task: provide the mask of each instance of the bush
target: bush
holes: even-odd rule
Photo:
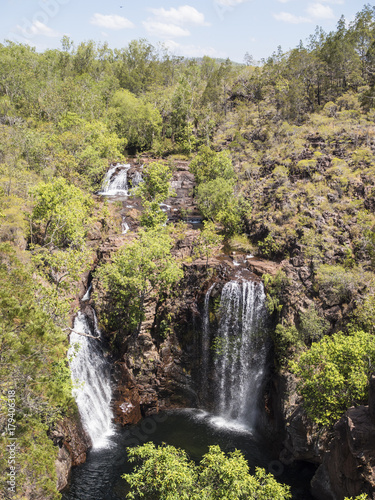
[[[304,398],[304,406],[308,415],[319,425],[331,425],[351,406],[365,403],[367,399],[368,376],[373,369],[375,362],[375,346],[374,337],[370,334],[359,330],[347,336],[342,333],[335,334],[331,337],[324,337],[321,341],[313,343],[309,351],[302,353],[297,361],[291,361],[291,371],[301,378],[297,389]]]
[[[348,269],[340,265],[333,265],[323,264],[318,269],[315,278],[319,291],[324,293],[331,304],[349,303],[356,290],[365,285],[368,278],[368,273],[363,272],[362,268]]]
[[[273,343],[274,341],[275,356],[280,366],[286,365],[292,353],[303,348],[304,344],[302,334],[297,329],[294,325],[288,325],[278,324],[275,329],[274,333],[272,335]]]
[[[315,308],[314,304],[311,304],[306,312],[300,314],[300,329],[303,336],[305,342],[314,341],[319,341],[328,330],[330,325],[328,321],[323,317],[319,313]]]
[[[247,462],[241,452],[236,450],[227,456],[221,450],[219,446],[210,446],[209,452],[204,455],[198,467],[190,460],[185,451],[166,445],[157,447],[152,443],[145,444],[128,450],[129,459],[133,462],[139,462],[133,473],[121,476],[130,484],[130,491],[127,495],[128,499],[144,498],[166,500],[199,500],[203,498],[207,500],[238,500],[261,499],[285,500],[291,498],[289,487],[277,482],[271,474],[267,474],[264,469],[257,468],[254,475],[250,474]]]

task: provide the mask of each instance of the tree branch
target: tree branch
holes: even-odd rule
[[[66,328],[62,331],[70,331],[70,333],[75,333],[81,336],[87,337],[89,338],[93,338],[93,339],[101,341],[101,338],[96,336],[94,336],[87,334],[75,331],[74,329],[70,328]]]

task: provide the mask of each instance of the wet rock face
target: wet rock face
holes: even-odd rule
[[[57,487],[60,492],[66,487],[69,481],[71,467],[82,464],[86,461],[86,454],[91,445],[90,439],[84,430],[78,418],[67,419],[66,417],[63,421],[58,423],[56,429],[51,432],[51,438],[55,445],[59,447],[58,457],[56,461],[57,481]]]
[[[136,381],[130,370],[125,363],[120,363],[118,372],[119,376],[119,381],[114,394],[114,402],[113,406],[116,422],[122,425],[135,424],[141,419],[140,402],[140,397]]]

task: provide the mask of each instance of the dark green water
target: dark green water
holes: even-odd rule
[[[265,436],[255,435],[244,427],[229,424],[219,419],[214,419],[207,413],[200,410],[182,410],[167,412],[144,419],[136,426],[120,430],[108,439],[108,448],[94,449],[89,452],[86,463],[73,469],[70,487],[63,495],[63,500],[118,500],[125,499],[126,493],[126,483],[121,479],[121,475],[126,472],[131,472],[131,465],[127,462],[126,447],[139,445],[151,440],[156,444],[164,443],[185,449],[193,460],[199,461],[210,445],[217,444],[226,452],[240,449],[246,457],[252,470],[257,466],[263,467],[268,471],[274,473],[278,481],[292,485],[293,498],[297,500],[309,500],[308,486],[315,469],[307,464],[299,464],[291,466],[282,465],[279,461],[272,441]]]

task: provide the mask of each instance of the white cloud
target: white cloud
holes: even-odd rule
[[[277,0],[281,3],[287,3],[292,0]]]
[[[317,19],[334,19],[335,17],[334,13],[331,7],[324,5],[320,3],[313,3],[315,4],[310,4],[307,9],[307,12],[312,18]]]
[[[126,18],[118,15],[107,15],[95,13],[90,20],[91,24],[113,30],[119,30],[129,28],[133,28],[134,24]]]
[[[343,5],[345,2],[345,0],[321,0],[322,2],[327,3],[339,5]]]
[[[249,0],[216,0],[216,2],[215,3],[219,5],[231,7],[234,6],[247,2]]]
[[[281,12],[273,15],[274,18],[279,21],[286,22],[292,24],[299,24],[308,22],[312,21],[308,18],[301,16],[297,16],[293,14],[286,12]]]
[[[212,47],[204,47],[197,45],[190,44],[186,45],[180,44],[172,40],[169,40],[163,43],[173,54],[175,54],[187,57],[202,57],[205,55],[212,57],[219,58],[225,58],[228,56],[223,53],[218,51]]]
[[[149,19],[143,22],[144,27],[150,35],[156,36],[164,38],[187,36],[191,35],[190,34],[189,30],[183,28],[174,24],[170,23],[164,23],[152,20]]]
[[[193,7],[188,5],[184,5],[177,8],[172,7],[168,10],[163,8],[153,9],[149,9],[154,15],[157,21],[180,26],[185,25],[207,25],[204,19],[204,14],[200,12]]]
[[[62,34],[52,29],[45,24],[37,20],[35,20],[27,26],[20,27],[22,26],[17,25],[17,29],[27,38],[30,38],[34,36],[40,35],[50,37],[60,37]]]

